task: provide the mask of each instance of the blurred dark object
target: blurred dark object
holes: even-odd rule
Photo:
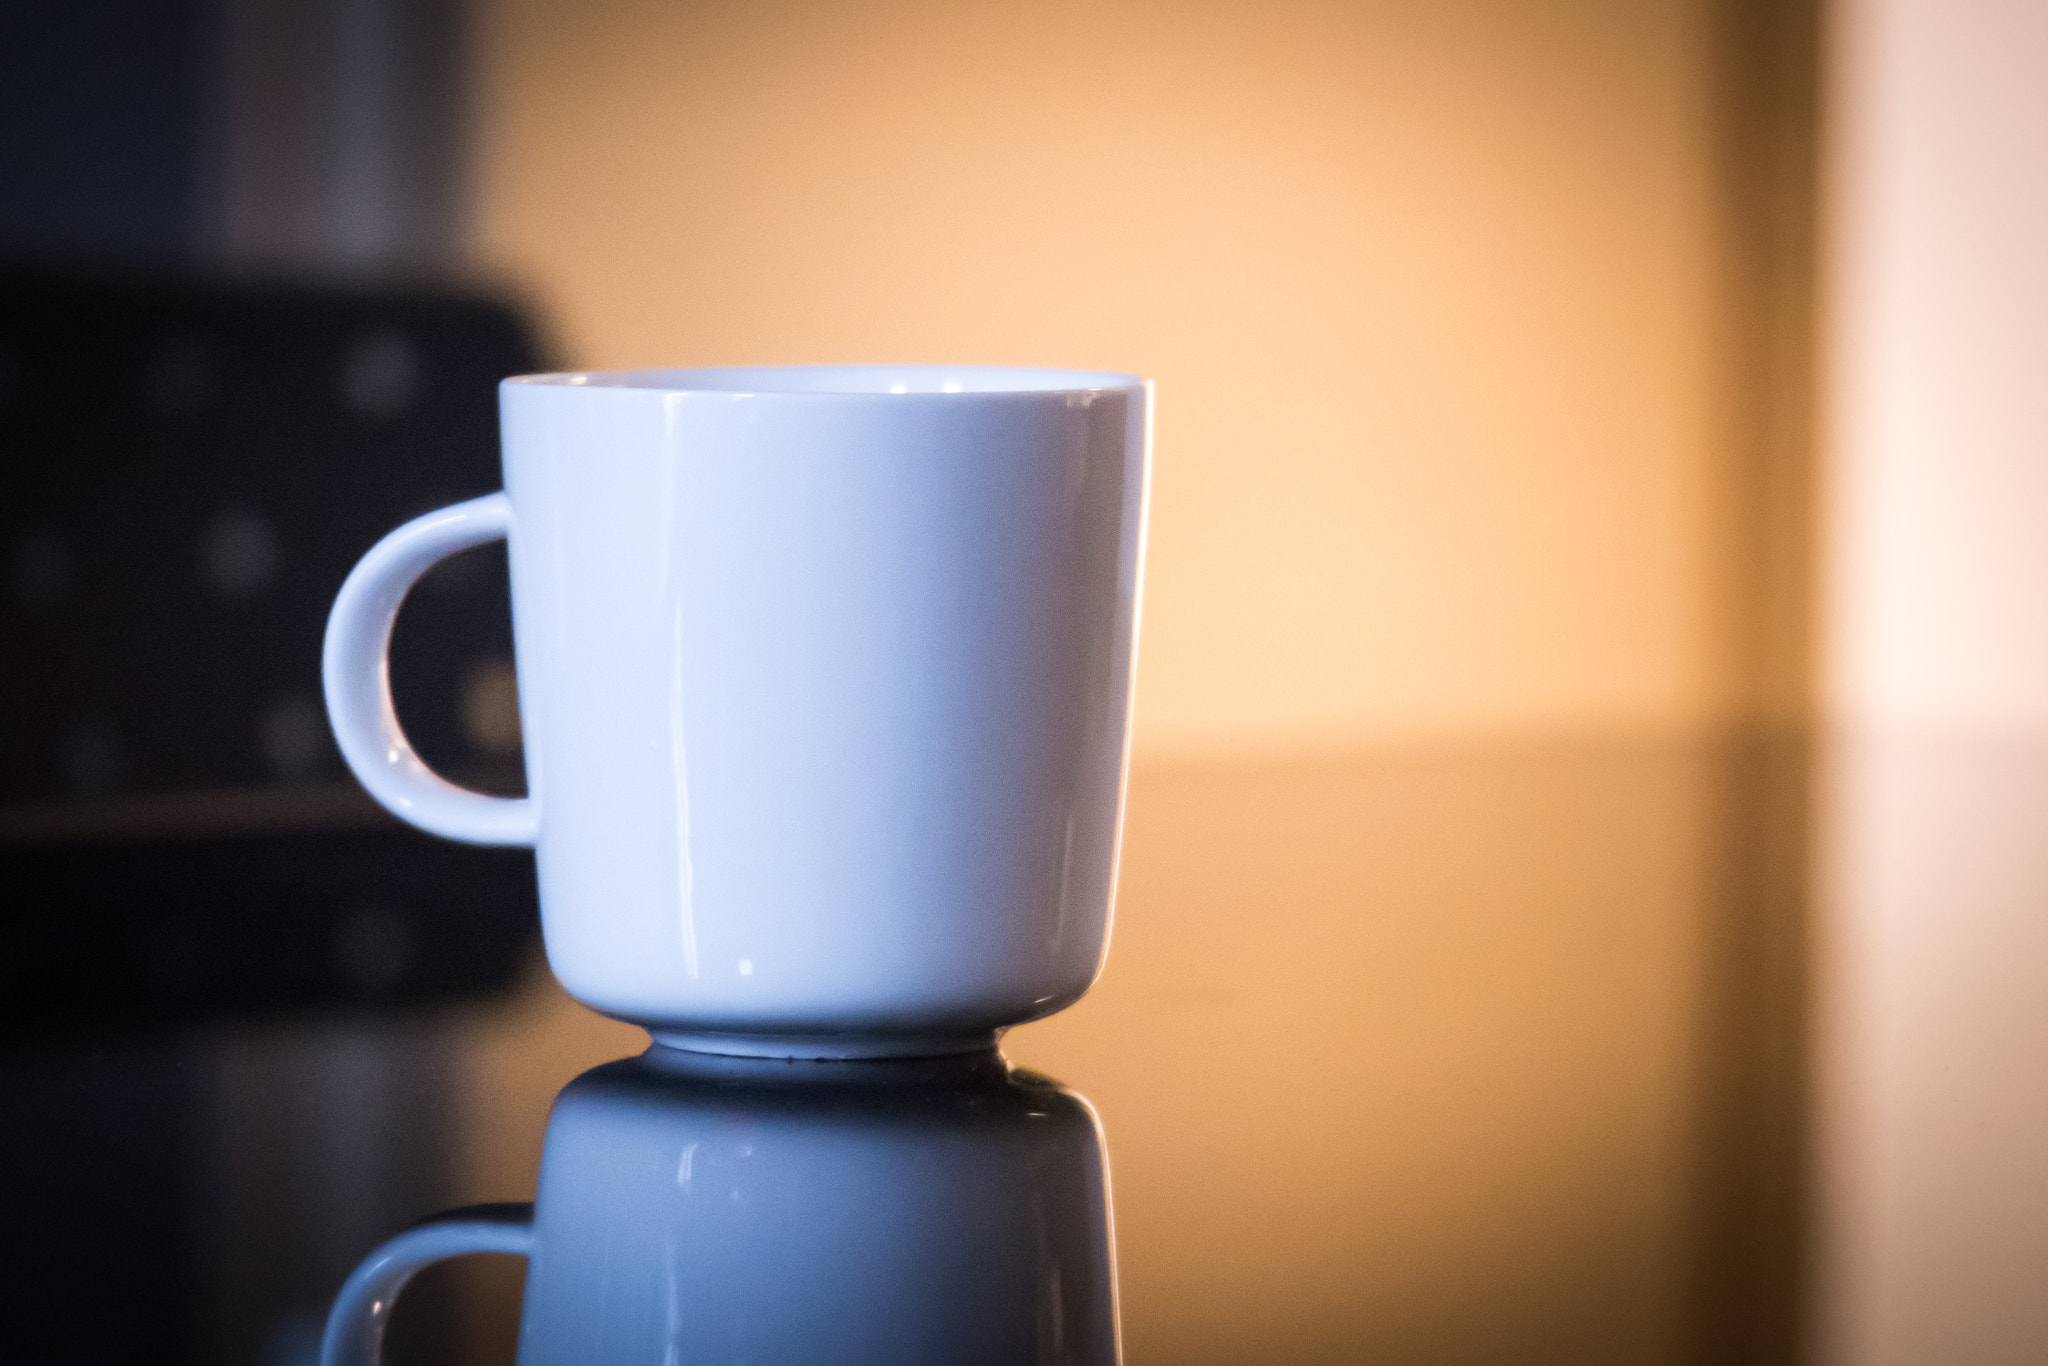
[[[0,858],[0,1030],[11,1034],[376,1001],[423,1001],[485,990],[511,977],[536,921],[531,855],[458,846],[422,837],[378,812],[344,771],[327,732],[318,677],[326,608],[354,560],[385,531],[414,514],[499,487],[494,384],[538,365],[529,329],[503,304],[449,295],[18,277],[0,283]],[[516,793],[521,775],[503,548],[460,556],[424,581],[399,618],[392,679],[405,725],[429,761],[477,787]]]
[[[434,842],[383,816],[341,771],[319,704],[318,643],[329,600],[355,557],[406,515],[498,487],[494,381],[537,366],[529,329],[506,307],[448,291],[463,233],[465,9],[457,0],[12,0],[0,5],[0,1214],[10,1235],[0,1261],[6,1359],[311,1366],[326,1302],[357,1257],[450,1194],[447,1012],[408,1008],[492,990],[530,957],[535,917],[531,858]],[[394,684],[408,729],[438,764],[480,786],[517,791],[520,767],[501,549],[458,558],[424,582],[398,623]],[[431,1284],[394,1326],[392,1361],[448,1359]],[[356,285],[355,289],[203,284],[198,273]]]
[[[249,271],[356,280],[433,278],[456,266],[466,187],[466,7],[458,0],[9,0],[0,6],[0,260]]]
[[[19,257],[91,258],[139,264],[175,262],[198,250],[209,122],[205,86],[211,31],[207,0],[11,0],[0,8],[0,252]]]

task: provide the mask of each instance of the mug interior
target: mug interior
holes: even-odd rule
[[[532,385],[578,386],[740,394],[800,394],[839,395],[867,394],[1056,393],[1131,387],[1144,383],[1139,376],[1118,373],[1005,367],[864,365],[848,366],[737,367],[573,372],[519,376],[507,382]]]

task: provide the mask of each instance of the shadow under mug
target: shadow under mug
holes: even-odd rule
[[[547,958],[570,994],[677,1047],[722,1053],[829,1058],[944,1054],[991,1048],[1001,1028],[1058,1011],[1089,989],[1106,952],[1123,796],[1149,466],[1150,384],[1126,374],[970,368],[850,367],[539,375],[500,385],[505,491],[417,518],[373,547],[348,578],[330,614],[322,671],[340,751],[368,791],[404,820],[455,840],[535,846]],[[425,768],[399,728],[386,679],[390,629],[407,589],[441,557],[500,537],[508,541],[518,686],[529,796],[497,799],[454,787]]]
[[[431,1262],[472,1252],[522,1253],[530,1258],[519,1333],[519,1366],[575,1366],[742,1360],[764,1366],[804,1363],[1109,1366],[1119,1359],[1110,1209],[1101,1131],[1087,1103],[1051,1080],[1008,1068],[997,1054],[915,1063],[792,1063],[707,1058],[659,1049],[582,1075],[559,1096],[548,1127],[536,1204],[456,1210],[398,1236],[364,1260],[335,1300],[323,1342],[323,1366],[373,1364],[396,1297],[410,1275]]]

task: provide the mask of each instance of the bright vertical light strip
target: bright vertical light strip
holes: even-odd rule
[[[2048,10],[2030,0],[1846,0],[1830,10],[1828,44],[1827,421],[1824,697],[1828,723],[1815,903],[1817,1242],[1814,1359],[1828,1366],[2047,1360],[2048,1158],[2048,870],[2048,255]]]
[[[682,594],[673,581],[677,487],[683,394],[664,394],[664,437],[659,457],[663,462],[661,489],[661,531],[656,581],[658,593],[671,596],[671,638],[668,722],[674,809],[680,941],[687,978],[699,977],[699,956],[694,924],[694,871],[691,853],[690,815],[685,737],[683,615]]]
[[[690,816],[684,726],[683,653],[683,606],[678,600],[673,609],[669,727],[675,810],[681,942],[686,975],[694,980],[699,974],[698,951],[694,925],[694,872],[690,847]]]

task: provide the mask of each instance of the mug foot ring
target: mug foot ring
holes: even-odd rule
[[[648,1028],[655,1044],[683,1051],[741,1057],[840,1060],[947,1056],[995,1049],[1001,1031],[987,1030],[947,1033],[756,1034]]]

